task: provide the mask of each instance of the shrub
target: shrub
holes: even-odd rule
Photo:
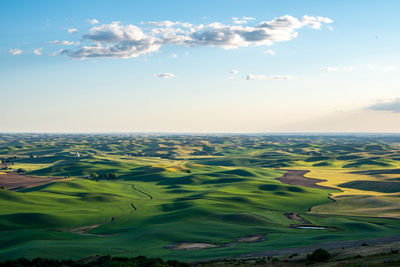
[[[172,260],[164,261],[158,258],[147,258],[143,256],[139,256],[135,258],[114,257],[106,256],[100,256],[90,261],[85,263],[79,260],[78,261],[68,260],[59,260],[42,258],[38,258],[30,260],[29,259],[21,258],[14,260],[9,260],[5,262],[0,262],[0,267],[60,267],[58,266],[67,267],[119,267],[117,266],[126,267],[189,267],[189,264]]]
[[[318,262],[322,262],[327,260],[332,257],[331,256],[327,251],[321,248],[315,250],[312,254],[307,256],[307,259],[311,261]]]
[[[90,176],[90,178],[99,179],[97,178],[102,179],[116,179],[117,177],[118,176],[114,173],[101,173],[103,174],[92,173]]]
[[[26,170],[22,168],[18,168],[20,169],[17,169],[17,172],[21,174],[21,173],[25,173],[26,171]]]

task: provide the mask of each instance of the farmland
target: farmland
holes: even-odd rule
[[[147,256],[192,261],[245,256],[276,250],[307,246],[328,242],[336,242],[388,237],[400,235],[400,149],[398,136],[315,136],[277,135],[273,136],[255,135],[180,135],[82,134],[0,134],[0,156],[2,160],[0,178],[0,259],[51,257],[59,259],[77,259],[94,255],[107,255],[128,257]]]

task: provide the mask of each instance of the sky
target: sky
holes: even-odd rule
[[[374,1],[315,0],[269,1],[264,0],[140,1],[87,1],[1,0],[0,8],[0,132],[125,132],[254,133],[303,132],[400,132],[400,2],[396,0]]]

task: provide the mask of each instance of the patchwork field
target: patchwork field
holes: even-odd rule
[[[94,255],[133,256],[141,255],[188,261],[244,256],[276,250],[307,246],[330,242],[340,242],[400,235],[400,159],[399,136],[234,136],[103,135],[0,134],[1,171],[0,176],[0,260],[24,257],[80,258]]]

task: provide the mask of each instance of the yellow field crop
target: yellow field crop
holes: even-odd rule
[[[309,173],[306,174],[305,177],[312,178],[324,179],[328,181],[317,183],[322,186],[333,187],[343,190],[340,192],[331,194],[333,197],[343,195],[373,195],[377,196],[388,195],[393,195],[386,193],[372,191],[368,191],[346,188],[339,187],[339,185],[348,182],[358,180],[383,181],[369,175],[357,174],[352,172],[358,170],[348,169],[339,169],[317,168],[311,168]]]
[[[336,188],[340,189],[342,191],[329,194],[336,202],[332,203],[313,207],[309,213],[326,214],[335,214],[359,216],[363,216],[400,218],[400,202],[397,197],[398,193],[387,193],[371,191],[367,191],[348,188],[339,187],[339,185],[344,183],[358,180],[381,181],[385,179],[396,178],[396,174],[390,175],[391,174],[382,175],[379,179],[371,175],[352,173],[360,170],[352,169],[315,168],[304,167],[295,169],[306,169],[311,171],[304,176],[310,178],[323,179],[327,181],[317,183],[318,185]]]

